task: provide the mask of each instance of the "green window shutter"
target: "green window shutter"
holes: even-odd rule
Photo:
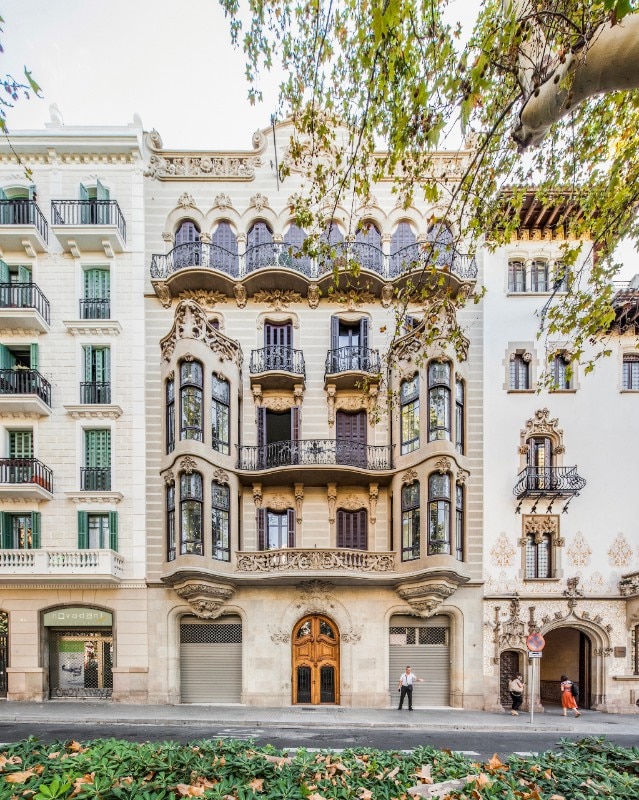
[[[0,369],[11,369],[15,366],[16,362],[15,358],[6,345],[0,344]]]
[[[110,194],[109,189],[104,186],[98,179],[96,182],[96,200],[110,200]]]
[[[85,433],[85,466],[88,468],[105,468],[110,467],[111,458],[110,445],[110,430],[106,429],[88,430]]]
[[[89,269],[84,271],[84,295],[85,299],[110,299],[110,271],[105,269]]]
[[[78,538],[78,549],[86,549],[88,546],[88,513],[83,511],[78,511],[77,514]]]
[[[93,352],[93,348],[90,344],[83,347],[84,355],[84,382],[93,382],[93,360],[92,356]]]
[[[117,552],[118,548],[118,516],[116,511],[110,511],[109,514],[109,545],[110,549]]]
[[[6,512],[1,512],[0,515],[1,537],[2,545],[3,549],[13,549],[12,534],[12,519],[10,514]]]
[[[24,266],[18,266],[18,272],[17,270],[18,279],[18,283],[27,283],[27,284],[32,282],[32,274],[30,269]]]
[[[38,343],[34,343],[30,345],[30,368],[33,370],[39,370],[38,347]]]
[[[18,430],[9,432],[9,458],[19,459],[24,458],[31,458],[33,454],[33,435],[31,430]]]
[[[10,279],[9,268],[7,264],[2,260],[0,260],[0,283],[10,283]]]
[[[80,184],[80,200],[83,201],[88,201],[89,199],[89,194],[87,188],[82,184]]]
[[[6,200],[7,198],[5,191],[2,189],[0,189],[0,200]]]
[[[110,348],[106,347],[94,348],[95,358],[95,363],[94,380],[97,382],[101,382],[108,383],[110,380]]]
[[[41,512],[32,512],[32,545],[33,549],[40,549],[41,529]]]
[[[28,199],[33,201],[36,197],[36,186],[32,183],[28,188]]]

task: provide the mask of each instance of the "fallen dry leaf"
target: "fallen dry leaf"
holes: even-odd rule
[[[488,765],[491,770],[497,770],[504,767],[504,765],[498,757],[496,753],[495,753],[492,758],[488,761]]]
[[[490,777],[485,773],[481,773],[475,777],[475,782],[478,786],[482,787],[486,786],[491,785],[492,781]]]
[[[177,784],[175,787],[181,797],[190,797],[203,796],[205,792],[205,788],[191,785],[183,784]]]
[[[398,773],[400,768],[399,769],[399,765],[386,775],[386,779],[391,779],[395,777]]]
[[[73,752],[85,752],[85,750],[80,743],[74,740],[67,745],[67,749]]]
[[[565,800],[567,799],[563,796],[555,794],[554,794],[548,799],[551,800]]]
[[[431,776],[431,765],[422,765],[421,770],[413,774],[423,783],[433,783],[433,780]]]
[[[53,760],[51,759],[55,759],[59,757],[60,753],[58,750],[57,752],[53,752],[48,754],[48,759]]]
[[[315,793],[310,795],[307,798],[307,800],[327,800],[326,798],[319,794]]]
[[[22,763],[22,759],[18,756],[13,756],[8,758],[4,756],[0,756],[0,771],[4,770],[3,769],[5,764],[18,764]]]
[[[373,795],[371,791],[363,787],[360,787],[359,792],[359,796],[361,800],[373,800]]]
[[[256,778],[248,783],[248,787],[252,789],[253,792],[263,792],[264,790],[263,786],[264,782],[264,778]]]
[[[273,756],[265,754],[264,757],[267,761],[274,763],[279,766],[292,763],[293,761],[292,757],[278,756]]]
[[[552,775],[552,770],[553,769],[549,768],[545,771],[544,776],[546,779],[550,779],[554,778],[553,773]]]
[[[14,772],[10,773],[5,776],[5,781],[9,783],[24,783],[31,777],[35,774],[35,770],[31,769],[24,771],[18,772]]]

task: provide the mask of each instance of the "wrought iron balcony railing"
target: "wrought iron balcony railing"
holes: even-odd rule
[[[102,298],[98,299],[82,299],[79,301],[80,319],[91,320],[110,319],[110,300],[107,298]]]
[[[126,241],[126,224],[120,208],[118,202],[114,200],[51,200],[51,217],[53,225],[61,225],[80,226],[89,225],[114,226],[118,229],[123,241]]]
[[[238,469],[250,471],[290,466],[339,465],[357,467],[367,470],[392,470],[392,459],[391,448],[387,446],[371,446],[361,443],[331,439],[312,439],[308,440],[287,440],[274,442],[264,446],[238,446]]]
[[[50,306],[49,302],[36,283],[0,283],[0,308],[29,308],[38,311],[48,325],[50,321]]]
[[[252,350],[249,368],[250,374],[262,373],[272,371],[281,371],[303,376],[305,376],[305,364],[303,351],[284,346],[272,345],[261,349]]]
[[[102,467],[86,468],[81,468],[81,491],[111,491],[111,467]]]
[[[329,350],[327,356],[325,364],[325,375],[343,372],[354,371],[365,372],[369,374],[375,374],[379,373],[381,366],[379,354],[377,350],[356,346],[347,346]]]
[[[51,407],[51,387],[49,382],[38,372],[34,370],[24,369],[2,369],[0,372],[0,395],[37,395],[47,406]]]
[[[35,458],[5,458],[0,460],[0,483],[5,484],[14,484],[18,485],[32,483],[36,484],[53,493],[52,473],[51,469]]]
[[[280,267],[290,269],[313,279],[333,270],[336,263],[341,270],[355,267],[375,272],[385,279],[394,279],[407,272],[432,267],[449,272],[463,280],[477,278],[477,264],[474,256],[461,254],[452,248],[443,248],[430,254],[420,245],[412,245],[389,256],[374,245],[358,242],[339,243],[331,248],[330,255],[323,253],[316,259],[301,253],[290,245],[280,242],[268,242],[250,247],[241,255],[214,244],[195,242],[176,246],[169,253],[152,255],[150,273],[152,279],[164,280],[181,269],[202,267],[217,270],[234,278],[242,277],[261,269]]]
[[[238,552],[237,557],[237,572],[320,571],[349,571],[373,573],[395,571],[395,552],[374,552],[363,550],[337,549],[312,549],[282,548],[256,552]]]
[[[24,199],[5,199],[0,201],[0,225],[27,226],[34,226],[40,235],[44,242],[48,242],[48,224],[37,204],[34,200]]]
[[[82,404],[111,404],[111,386],[110,382],[82,382],[80,385],[80,395]]]
[[[585,479],[578,475],[576,466],[566,467],[540,467],[528,466],[519,473],[513,493],[517,498],[541,496],[569,496],[577,494],[587,485]]]

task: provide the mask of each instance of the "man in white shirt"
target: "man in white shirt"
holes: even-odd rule
[[[402,710],[403,703],[406,696],[408,697],[408,710],[413,711],[412,702],[413,684],[416,682],[424,682],[424,680],[414,675],[411,671],[411,667],[407,665],[405,672],[400,677],[398,685],[398,691],[400,691],[400,697],[398,710]]]

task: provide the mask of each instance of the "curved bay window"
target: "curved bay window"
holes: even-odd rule
[[[440,362],[432,361],[429,366],[428,376],[429,404],[429,441],[446,440],[451,440],[450,415],[450,393],[451,367],[449,362]]]
[[[165,419],[166,427],[166,450],[167,454],[173,452],[175,445],[175,383],[173,379],[166,381],[166,415]]]
[[[455,531],[455,556],[458,561],[463,561],[464,527],[464,491],[462,486],[458,485],[456,487],[456,508]]]
[[[428,486],[428,555],[450,555],[451,551],[451,480],[449,474],[432,473],[429,477]]]
[[[175,516],[175,484],[166,487],[166,512],[167,556],[167,561],[173,561],[176,557],[176,539]]]
[[[526,535],[525,566],[525,579],[546,579],[552,577],[552,566],[551,562],[552,546],[551,535],[547,533],[541,534],[531,533]]]
[[[212,554],[214,559],[224,561],[230,561],[230,524],[229,519],[230,497],[230,491],[228,486],[214,482],[212,484],[212,526]]]
[[[418,481],[402,488],[401,500],[402,510],[402,561],[408,561],[420,558],[420,485]]]
[[[361,509],[354,511],[348,511],[343,509],[339,509],[336,514],[337,530],[337,547],[341,548],[367,550],[367,532],[368,526],[366,509]]]
[[[464,455],[465,435],[464,437],[465,415],[464,411],[465,403],[465,387],[462,378],[457,378],[455,384],[455,445],[456,451],[460,454]]]
[[[419,391],[419,375],[415,375],[412,379],[403,381],[400,386],[400,408],[401,430],[401,453],[404,454],[412,452],[418,448],[420,444],[419,417],[420,412]]]
[[[202,364],[197,361],[185,361],[180,364],[180,389],[181,411],[180,439],[203,441],[203,416],[202,412],[203,380]]]
[[[185,555],[203,555],[202,518],[203,496],[203,485],[201,473],[194,472],[190,474],[182,473],[180,477],[180,554]]]
[[[230,413],[230,387],[229,382],[214,374],[212,376],[212,401],[211,410],[212,418],[211,422],[212,426],[212,448],[216,451],[228,456],[230,450],[230,427],[229,423]]]

